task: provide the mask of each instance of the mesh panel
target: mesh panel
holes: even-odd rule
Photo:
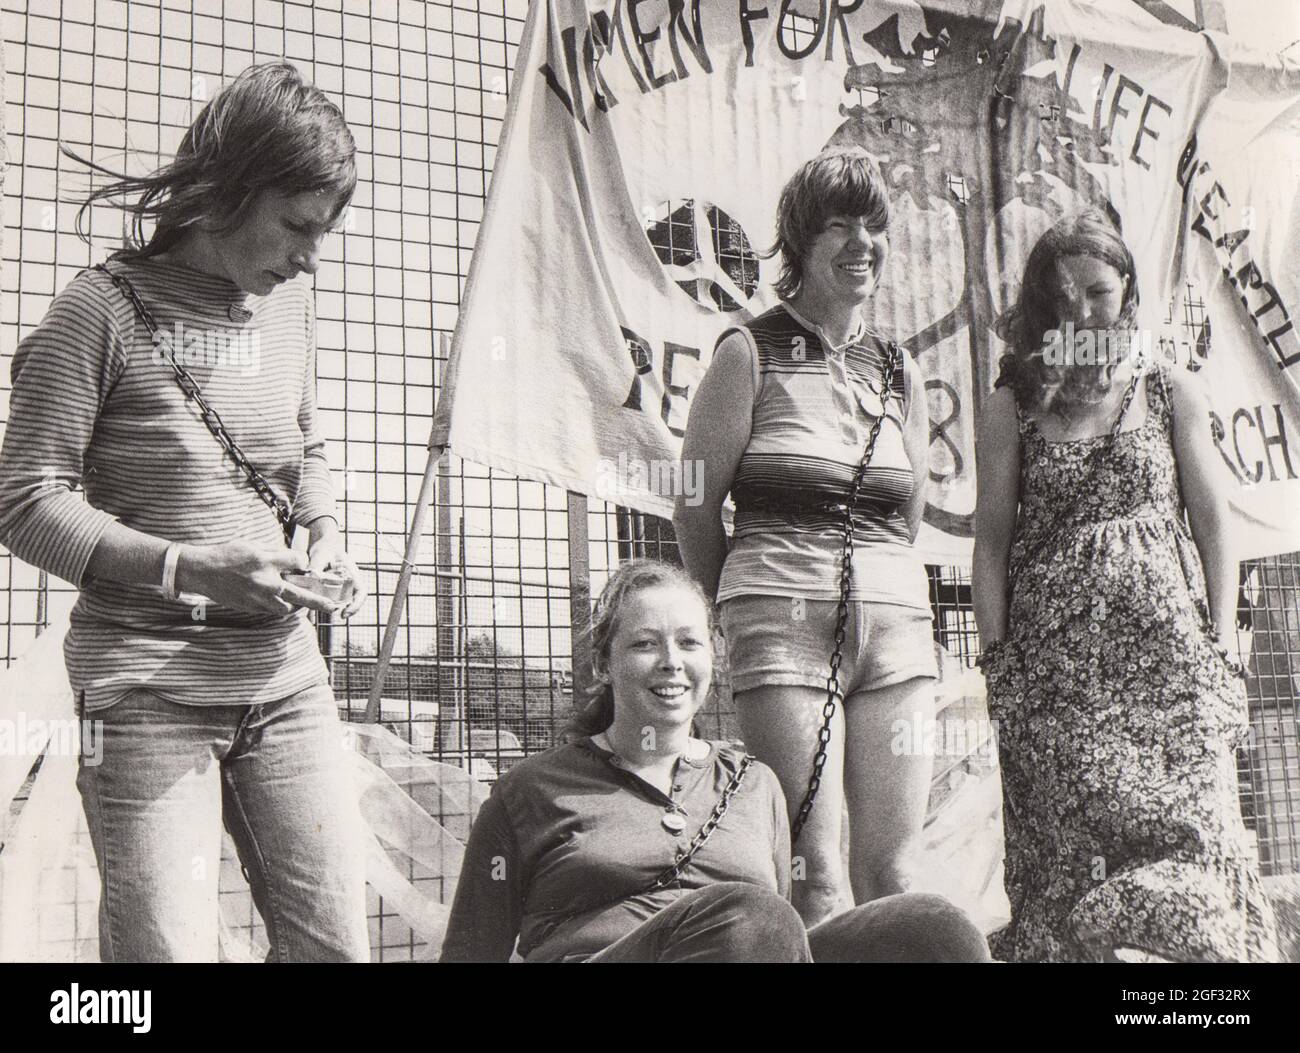
[[[316,283],[319,403],[349,548],[368,576],[373,598],[351,623],[319,630],[341,707],[358,719],[372,684],[383,626],[405,556],[406,532],[427,457],[426,443],[494,161],[526,0],[343,3],[212,0],[188,10],[146,1],[88,0],[31,5],[5,0],[3,13],[9,146],[0,319],[0,424],[7,418],[10,362],[16,342],[39,322],[56,290],[122,240],[122,214],[98,207],[89,214],[90,248],[74,235],[75,209],[89,183],[84,171],[57,152],[60,141],[101,163],[143,172],[170,153],[204,102],[248,63],[286,56],[341,105],[358,142],[361,177],[344,235],[327,241]],[[571,708],[575,661],[582,674],[587,645],[570,627],[619,561],[644,554],[679,561],[669,523],[481,468],[449,456],[440,465],[383,694],[382,721],[431,757],[467,767],[487,783],[523,756],[552,745]],[[1249,668],[1254,738],[1241,757],[1243,804],[1267,873],[1300,869],[1300,780],[1295,720],[1300,639],[1297,556],[1248,563],[1244,577],[1239,643]],[[0,660],[8,662],[74,597],[71,589],[0,552]],[[930,567],[936,640],[968,665],[978,652],[967,576],[952,568]],[[669,201],[646,232],[666,265],[691,222],[690,210],[716,207],[688,199]],[[751,249],[721,215],[709,224],[729,239],[713,246],[739,288],[756,280]],[[409,928],[374,901],[371,917],[382,958],[411,957],[419,948]],[[1209,341],[1201,302],[1190,289],[1170,317],[1195,348]],[[735,709],[723,691],[700,717],[704,734],[735,737]],[[724,289],[691,289],[718,304]]]

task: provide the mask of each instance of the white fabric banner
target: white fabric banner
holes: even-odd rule
[[[666,517],[677,493],[695,493],[701,481],[677,463],[689,405],[721,330],[773,306],[778,261],[757,258],[774,240],[774,212],[781,187],[796,168],[831,142],[861,144],[880,160],[893,205],[888,272],[868,306],[873,326],[907,345],[924,372],[932,424],[930,493],[921,545],[928,562],[968,563],[974,503],[974,419],[1005,348],[993,333],[1017,288],[1027,249],[1055,219],[1088,202],[1103,203],[1118,216],[1137,263],[1145,325],[1158,329],[1181,286],[1187,246],[1200,253],[1178,163],[1230,81],[1222,40],[1163,23],[1130,0],[913,3],[899,0],[535,0],[521,43],[504,133],[436,415],[433,442],[480,463]],[[1271,496],[1290,483],[1282,454],[1297,424],[1295,379],[1279,380],[1279,359],[1258,325],[1241,329],[1234,294],[1206,296],[1214,338],[1203,368],[1230,371],[1241,383],[1225,426],[1240,407],[1260,406],[1272,458],[1258,479],[1238,475],[1245,555],[1300,547],[1300,530]],[[1294,272],[1294,182],[1267,158],[1233,166],[1200,148],[1217,172],[1242,176],[1240,195],[1255,204],[1253,258],[1280,305],[1265,321],[1285,349],[1295,332],[1276,334],[1299,297]],[[1243,460],[1255,471],[1246,425],[1239,416]],[[1288,193],[1251,196],[1260,185],[1284,184]],[[1279,130],[1260,129],[1259,149]]]
[[[1216,445],[1230,475],[1231,501],[1251,556],[1287,553],[1300,548],[1300,333],[1295,329],[1300,302],[1300,69],[1279,65],[1271,70],[1235,71],[1180,163],[1179,178],[1186,186],[1188,269],[1205,298],[1204,316],[1211,326],[1209,355],[1192,361],[1203,369],[1211,399]],[[1293,24],[1278,31],[1288,41],[1300,36],[1300,11],[1297,7]]]

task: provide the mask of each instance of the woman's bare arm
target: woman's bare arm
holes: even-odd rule
[[[1207,586],[1209,612],[1213,623],[1224,633],[1234,625],[1239,568],[1231,538],[1226,487],[1228,477],[1214,451],[1211,435],[1208,398],[1199,379],[1186,370],[1170,370],[1168,378],[1173,412],[1173,444],[1179,484],[1187,511],[1188,523],[1202,560]],[[1147,383],[1159,383],[1152,375]]]
[[[728,544],[720,515],[739,463],[750,438],[755,388],[753,352],[744,334],[734,332],[720,343],[691,406],[682,453],[683,465],[699,483],[694,495],[678,495],[673,521],[684,565],[710,598],[715,598]]]
[[[929,420],[924,378],[918,365],[910,355],[905,355],[905,367],[907,371],[907,403],[904,430],[905,447],[914,472],[913,492],[903,511],[913,543],[918,535],[925,509],[929,479],[929,449],[930,445]]]
[[[972,584],[973,604],[981,645],[985,648],[1004,639],[1007,628],[1008,585],[1008,557],[1013,537],[1019,501],[1019,438],[1014,397],[1009,388],[999,388],[986,399],[980,417],[976,444],[977,489]]]

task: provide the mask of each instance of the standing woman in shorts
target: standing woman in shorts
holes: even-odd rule
[[[20,558],[80,588],[64,650],[80,715],[103,723],[102,764],[83,756],[78,781],[101,876],[100,947],[103,961],[214,961],[218,953],[218,879],[222,820],[235,841],[277,961],[369,960],[358,814],[332,691],[306,608],[327,612],[339,606],[285,580],[285,573],[331,570],[356,583],[357,568],[343,549],[316,410],[312,290],[297,277],[317,270],[322,242],[347,206],[356,183],[355,144],[338,108],[286,63],[248,69],[202,109],[171,163],[149,176],[120,179],[90,197],[120,201],[133,221],[132,237],[107,263],[75,277],[14,353],[10,413],[0,457],[0,541]],[[274,511],[232,460],[180,384],[181,367],[283,507]],[[307,554],[287,547],[285,520],[310,532]],[[365,599],[357,586],[345,616]]]
[[[679,498],[674,521],[686,566],[720,606],[735,700],[746,747],[777,772],[796,828],[819,749],[840,602],[846,514],[852,502],[851,584],[829,741],[814,804],[794,845],[793,903],[810,926],[843,908],[841,814],[846,795],[850,822],[850,877],[854,902],[862,903],[906,889],[905,855],[924,818],[931,766],[928,756],[893,752],[894,722],[931,719],[935,676],[927,577],[912,546],[923,514],[929,435],[923,380],[911,356],[867,326],[863,307],[880,280],[888,248],[889,197],[878,168],[867,152],[854,148],[828,150],[805,164],[785,186],[778,206],[779,306],[723,334],[691,409],[682,458],[703,467],[703,500],[693,507]],[[720,512],[729,492],[736,504],[735,535],[729,552]],[[859,472],[869,443],[869,463]]]

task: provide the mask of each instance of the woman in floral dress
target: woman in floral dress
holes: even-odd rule
[[[1238,570],[1207,422],[1208,406],[1191,373],[1130,357],[1127,339],[1102,342],[1101,335],[1132,332],[1137,299],[1132,257],[1108,217],[1094,208],[1057,223],[1031,251],[1009,334],[1012,348],[980,420],[973,588],[991,715],[997,722],[1003,783],[1010,924],[993,938],[994,956],[1011,961],[1268,961],[1277,958],[1274,924],[1239,808],[1234,748],[1247,730],[1244,678],[1219,639],[1233,624]]]

